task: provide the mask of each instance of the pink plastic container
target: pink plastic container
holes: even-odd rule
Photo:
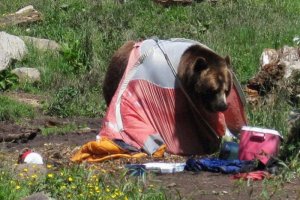
[[[255,127],[243,126],[241,132],[239,147],[239,159],[242,160],[253,160],[257,159],[259,160],[266,165],[269,160],[271,156],[277,156],[279,152],[279,149],[282,137],[278,131],[270,129],[267,129]]]

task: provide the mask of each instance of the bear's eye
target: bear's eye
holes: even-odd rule
[[[211,95],[215,95],[219,92],[217,90],[211,89],[209,90],[208,91],[207,89],[206,94]]]

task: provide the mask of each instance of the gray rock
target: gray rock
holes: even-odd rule
[[[5,32],[0,32],[0,71],[1,71],[7,68],[9,64],[9,63],[12,59],[21,60],[27,52],[27,49],[25,44],[23,40],[17,36],[11,35]]]
[[[26,43],[31,44],[31,45],[39,50],[44,51],[50,50],[54,51],[58,51],[60,49],[60,45],[56,42],[52,40],[37,38],[25,36],[21,36],[21,37]]]
[[[20,82],[29,82],[31,83],[36,82],[40,82],[41,78],[40,77],[40,73],[38,69],[33,68],[21,67],[22,68],[17,68],[11,71],[12,73],[16,74],[19,78]]]
[[[0,72],[4,70],[9,66],[10,62],[10,56],[5,52],[0,51]]]
[[[281,50],[280,61],[289,62],[293,62],[300,61],[299,51],[298,48],[294,47],[284,46]]]

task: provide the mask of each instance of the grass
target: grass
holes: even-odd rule
[[[13,100],[8,97],[0,95],[0,121],[17,121],[23,118],[34,118],[35,114],[35,112],[34,108],[28,105],[23,104]]]
[[[33,48],[29,48],[29,54],[21,61],[14,63],[11,68],[22,66],[35,67],[42,72],[42,82],[38,84],[22,84],[16,85],[10,90],[20,90],[50,96],[44,107],[45,113],[60,117],[82,116],[95,117],[100,117],[104,115],[106,107],[102,95],[101,87],[107,64],[115,50],[127,40],[135,40],[156,36],[162,39],[176,37],[181,37],[197,40],[207,45],[223,56],[227,55],[231,57],[234,70],[242,84],[246,83],[258,70],[260,56],[264,48],[280,48],[285,45],[294,46],[293,38],[300,35],[300,23],[299,19],[300,7],[300,1],[290,0],[283,1],[277,0],[219,0],[215,5],[207,2],[195,2],[190,6],[173,6],[165,8],[149,0],[143,0],[127,1],[124,5],[110,0],[97,1],[93,0],[66,0],[56,1],[48,0],[44,1],[36,0],[1,0],[0,5],[0,15],[13,12],[22,7],[31,4],[43,14],[44,21],[35,24],[7,27],[4,31],[17,35],[23,35],[51,39],[57,41],[63,48],[58,52],[39,52]],[[288,133],[287,120],[289,111],[293,109],[282,91],[273,103],[259,107],[247,106],[249,125],[276,129],[286,137]],[[60,190],[59,183],[65,183],[61,177],[56,176],[53,180],[48,178],[40,182],[34,187],[27,191],[22,183],[16,194],[16,185],[10,185],[9,181],[1,181],[11,179],[10,175],[5,174],[1,179],[0,195],[7,194],[20,196],[44,189],[52,194]],[[32,108],[12,101],[5,97],[0,96],[0,120],[14,120],[35,116]],[[299,155],[298,151],[300,144],[288,144],[284,143],[282,148],[287,149],[281,159],[289,163],[287,171],[300,174]],[[119,187],[109,186],[113,188],[117,188],[130,197],[137,198],[141,196],[129,196],[140,194],[131,186],[127,190],[121,182]],[[74,176],[78,173],[79,181],[87,180],[88,176],[84,171],[74,171]],[[77,191],[90,191],[85,184],[78,185]],[[46,134],[65,130],[47,129]],[[142,191],[145,196],[152,194],[151,191]],[[158,198],[163,199],[163,194],[158,192]],[[63,197],[67,198],[67,191]],[[77,198],[79,193],[75,192]],[[106,188],[101,188],[103,192]]]
[[[78,131],[78,127],[74,124],[70,123],[72,124],[68,124],[58,127],[57,126],[51,127],[42,127],[41,130],[42,135],[48,136],[48,135],[65,134],[76,131],[77,129]]]
[[[25,168],[17,174],[12,175],[9,171],[4,171],[0,172],[0,198],[10,200],[19,199],[34,192],[41,191],[49,195],[53,198],[62,200],[67,199],[81,200],[88,199],[101,199],[105,200],[118,199],[126,200],[133,199],[144,199],[153,200],[166,199],[163,189],[154,186],[146,187],[142,179],[141,178],[131,177],[126,175],[126,171],[122,174],[117,175],[103,170],[96,170],[92,168],[88,168],[81,166],[77,166],[57,171],[53,171],[51,165],[47,165],[48,173],[43,175],[39,174],[28,174],[29,169]]]

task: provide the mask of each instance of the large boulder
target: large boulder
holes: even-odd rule
[[[4,70],[4,69],[8,68],[9,62],[13,59],[21,61],[22,59],[27,52],[27,49],[25,44],[23,40],[19,37],[12,35],[9,34],[5,32],[0,32],[0,71]]]
[[[41,79],[39,70],[34,68],[20,67],[22,68],[17,68],[11,71],[13,73],[17,75],[19,79],[20,82],[30,82],[28,83],[40,82]]]
[[[32,37],[26,36],[20,36],[25,42],[31,45],[35,48],[41,51],[48,51],[46,50],[54,51],[58,51],[60,49],[60,45],[56,42],[52,40],[45,39]]]

